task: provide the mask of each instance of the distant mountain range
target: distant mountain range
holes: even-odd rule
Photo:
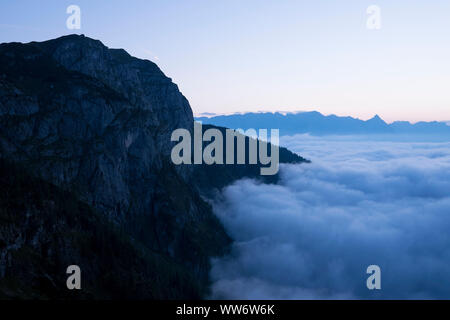
[[[198,117],[194,119],[204,123],[236,129],[240,128],[245,130],[251,128],[257,129],[262,128],[276,128],[280,129],[280,135],[290,135],[307,133],[315,135],[363,135],[367,134],[408,135],[422,135],[450,138],[450,126],[443,122],[424,122],[412,123],[405,121],[398,121],[388,124],[377,115],[366,121],[351,117],[342,117],[334,115],[324,115],[317,111],[305,112],[283,114],[278,112],[272,113],[268,112],[262,113],[250,113],[227,115],[222,115],[210,117]]]

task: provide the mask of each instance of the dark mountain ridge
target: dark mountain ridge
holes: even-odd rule
[[[207,294],[210,258],[227,252],[231,240],[203,197],[242,177],[256,178],[254,167],[238,166],[174,166],[170,159],[172,131],[179,128],[193,131],[193,116],[188,102],[175,85],[153,62],[132,57],[122,49],[108,49],[100,41],[81,36],[71,35],[43,42],[0,44],[0,157],[3,162],[3,173],[10,172],[11,176],[5,185],[6,195],[13,194],[16,202],[10,203],[5,195],[2,201],[7,204],[0,213],[0,295],[13,298],[45,297],[73,297],[60,294],[65,290],[65,264],[79,264],[82,270],[91,270],[87,290],[76,297],[105,298],[117,297],[136,298],[197,298]],[[302,158],[285,149],[280,156],[280,162],[305,162]],[[86,239],[81,249],[79,240],[65,236],[72,230],[84,230],[79,236]],[[68,196],[78,209],[66,208],[62,199]],[[40,186],[49,192],[26,198],[27,193],[33,195]],[[94,213],[104,223],[103,227],[89,217]],[[13,272],[19,266],[26,267],[28,274]],[[18,177],[14,168],[25,168],[23,177]],[[56,209],[48,213],[47,203],[55,203]],[[36,284],[28,290],[23,288],[26,282]],[[98,238],[99,232],[107,233],[108,237]],[[51,284],[41,288],[42,279]],[[48,215],[50,223],[41,223]],[[64,243],[62,247],[55,247],[54,243]],[[68,253],[73,253],[73,259],[68,259]],[[98,253],[98,259],[88,259]],[[129,269],[132,275],[122,275]],[[14,190],[15,183],[23,186]],[[33,224],[24,223],[31,218]],[[55,235],[50,241],[48,234]],[[70,219],[72,227],[66,225]],[[62,223],[55,222],[56,216]]]

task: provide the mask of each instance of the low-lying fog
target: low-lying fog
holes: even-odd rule
[[[235,242],[230,256],[214,260],[212,272],[213,286],[212,298],[243,299],[389,298],[450,298],[450,143],[380,141],[358,137],[314,137],[307,135],[280,138],[280,144],[311,160],[312,164],[282,165],[280,169],[281,180],[278,185],[264,185],[251,180],[241,180],[226,188],[222,199],[217,200],[213,208]],[[381,267],[381,290],[368,290],[366,286],[366,268],[373,264]]]

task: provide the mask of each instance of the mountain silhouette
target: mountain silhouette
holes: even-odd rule
[[[304,112],[283,114],[278,112],[272,113],[268,112],[258,113],[251,113],[224,115],[209,117],[197,117],[196,120],[208,124],[217,125],[236,129],[239,128],[246,130],[250,128],[278,128],[280,131],[280,135],[290,135],[308,133],[316,135],[327,135],[336,134],[351,135],[356,134],[360,135],[365,134],[396,135],[423,135],[450,138],[450,126],[443,122],[420,122],[412,124],[405,121],[398,121],[388,124],[377,115],[366,121],[350,117],[342,117],[334,115],[330,115],[326,116],[316,111],[311,112]]]
[[[245,166],[174,165],[169,157],[172,148],[171,133],[176,129],[183,128],[192,132],[194,121],[189,103],[172,81],[153,62],[132,57],[124,49],[109,49],[99,41],[84,36],[70,35],[42,42],[0,44],[0,152],[2,184],[0,219],[0,298],[68,298],[187,299],[204,297],[208,293],[210,259],[227,253],[231,241],[205,198],[243,176],[258,179],[259,167]],[[79,294],[66,292],[66,268],[69,264],[78,264],[84,274],[83,289]],[[280,152],[280,162],[303,162],[307,161],[283,148]]]

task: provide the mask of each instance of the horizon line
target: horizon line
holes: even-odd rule
[[[194,118],[201,118],[199,117],[207,118],[211,118],[219,116],[246,115],[244,114],[262,114],[269,113],[274,114],[278,113],[284,115],[282,116],[304,113],[310,113],[315,112],[320,114],[325,117],[330,116],[334,116],[342,118],[350,117],[351,118],[363,121],[367,121],[372,119],[378,117],[387,124],[391,124],[397,122],[407,122],[411,124],[424,123],[434,123],[432,122],[445,123],[450,126],[450,120],[420,120],[416,121],[402,120],[385,121],[383,117],[376,113],[371,117],[367,119],[363,119],[356,116],[348,115],[339,115],[335,113],[324,113],[317,110],[299,110],[293,111],[275,110],[271,111],[267,110],[258,110],[256,111],[245,111],[227,112],[220,113],[204,111],[206,112],[193,112]]]

